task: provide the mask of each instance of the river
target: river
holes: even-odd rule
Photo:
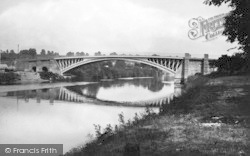
[[[160,104],[169,102],[173,97],[180,95],[181,89],[175,87],[173,83],[164,83],[151,78],[144,78],[142,79],[129,79],[105,81],[94,83],[79,82],[77,83],[48,83],[36,85],[26,85],[8,86],[0,87],[0,144],[63,144],[64,152],[70,151],[70,149],[79,145],[83,145],[95,136],[94,124],[99,125],[103,128],[108,124],[114,125],[119,124],[117,115],[123,113],[125,120],[133,119],[135,113],[140,114],[145,112],[145,105],[152,105],[154,111],[158,113]]]

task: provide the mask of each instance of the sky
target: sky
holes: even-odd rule
[[[236,50],[227,51],[228,49],[236,47],[237,43],[232,44],[226,41],[226,37],[221,35],[215,39],[208,41],[203,37],[192,41],[188,36],[188,31],[191,29],[188,24],[189,20],[193,18],[202,17],[205,19],[224,13],[228,13],[231,9],[224,5],[220,7],[203,5],[203,0],[112,0],[0,0],[0,50],[13,49],[16,51],[19,44],[19,50],[32,48],[36,48],[38,53],[43,49],[53,51],[63,55],[70,51],[75,52],[87,52],[92,55],[99,50],[106,55],[116,51],[119,54],[130,54],[149,55],[156,54],[164,56],[180,56],[189,53],[193,56],[202,57],[205,53],[213,57],[217,57],[223,54],[231,54]]]

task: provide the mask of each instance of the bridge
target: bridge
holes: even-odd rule
[[[188,77],[197,73],[200,73],[204,75],[208,74],[214,70],[209,66],[209,61],[208,54],[204,54],[204,58],[192,58],[190,54],[186,53],[184,57],[177,57],[155,56],[131,56],[121,55],[99,56],[84,56],[64,57],[60,57],[48,59],[34,59],[28,61],[27,70],[38,72],[46,70],[62,75],[66,72],[83,65],[101,61],[120,60],[135,62],[149,65],[157,68],[167,72],[174,75],[177,81],[185,81]]]

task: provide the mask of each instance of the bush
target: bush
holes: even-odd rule
[[[20,76],[17,74],[13,72],[7,72],[5,73],[0,73],[0,84],[11,84],[15,82],[20,79]]]
[[[64,77],[63,77],[58,74],[51,72],[40,72],[40,78],[42,79],[55,81],[53,80],[61,80],[59,81],[65,80]]]
[[[191,88],[193,88],[197,86],[201,86],[205,85],[205,84],[208,80],[209,78],[207,76],[199,75],[196,75],[192,76],[188,77],[188,78],[184,86],[184,90],[186,90],[186,91],[190,89]]]
[[[216,61],[214,63],[215,66],[218,67],[218,71],[219,73],[234,74],[238,74],[244,72],[246,72],[247,68],[247,62],[246,57],[244,53],[235,53],[235,54],[231,56],[223,55]]]

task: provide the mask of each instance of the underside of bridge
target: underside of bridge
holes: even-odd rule
[[[176,74],[176,72],[182,63],[182,61],[177,60],[174,62],[175,61],[170,62],[172,61],[167,62],[166,60],[152,59],[138,59],[120,58],[99,58],[97,59],[87,59],[77,60],[79,59],[71,60],[58,60],[57,63],[61,72],[61,74],[63,74],[68,71],[75,68],[83,65],[92,63],[105,61],[118,60],[134,62],[148,65],[154,67],[155,67],[171,74]]]

